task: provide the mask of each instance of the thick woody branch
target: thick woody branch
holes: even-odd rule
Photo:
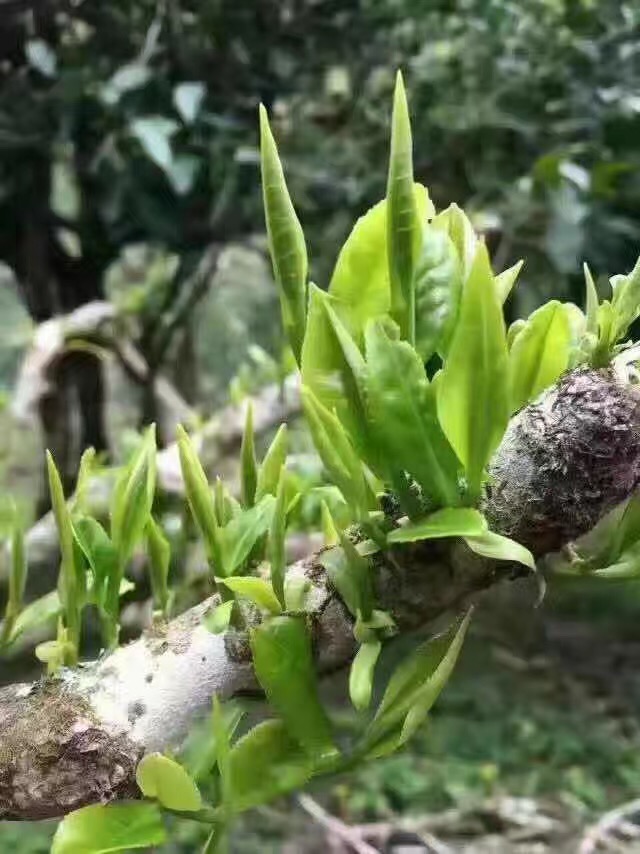
[[[216,603],[212,599],[100,661],[33,685],[10,686],[0,691],[0,818],[31,819],[60,815],[87,803],[135,795],[134,769],[142,753],[179,744],[196,718],[209,708],[213,693],[224,699],[256,688],[246,638],[240,635],[216,636],[201,626],[202,615]],[[635,390],[619,385],[611,374],[580,370],[569,375],[538,404],[529,407],[513,420],[492,466],[491,484],[484,507],[496,530],[515,535],[541,555],[578,536],[635,489],[640,479],[640,407]],[[441,540],[398,547],[378,557],[374,564],[376,596],[381,607],[390,611],[402,632],[427,624],[513,573],[513,566],[476,557],[458,540]],[[330,671],[349,664],[354,652],[352,620],[327,578],[317,555],[295,564],[289,571],[303,576],[312,584],[311,627],[319,673]]]

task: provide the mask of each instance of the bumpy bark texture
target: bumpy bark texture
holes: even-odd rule
[[[179,744],[196,717],[209,709],[212,693],[222,698],[257,690],[246,637],[235,634],[224,637],[211,634],[201,624],[205,612],[216,603],[215,598],[96,663],[33,686],[13,686],[0,690],[0,816],[27,819],[63,814],[80,805],[135,794],[134,769],[141,753]],[[640,407],[636,390],[619,384],[611,373],[580,370],[570,374],[538,402],[514,418],[491,468],[492,477],[484,507],[494,530],[511,535],[540,555],[553,551],[586,531],[610,508],[634,492],[640,479]],[[476,593],[517,572],[512,565],[479,558],[457,539],[398,546],[372,560],[378,604],[393,616],[401,632],[422,626],[458,607]],[[355,651],[352,620],[326,576],[319,554],[299,562],[288,570],[310,582],[310,623],[319,673],[348,665]]]

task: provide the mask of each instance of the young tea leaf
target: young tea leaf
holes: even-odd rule
[[[219,580],[238,596],[248,599],[257,605],[259,609],[272,614],[277,614],[281,613],[282,608],[271,584],[265,580],[261,578],[250,576],[237,576]]]
[[[207,479],[196,453],[186,432],[179,425],[178,430],[178,446],[182,473],[185,486],[186,496],[194,518],[203,538],[209,562],[213,564],[218,574],[225,574],[222,540]]]
[[[269,530],[276,501],[272,495],[265,495],[258,504],[236,516],[222,531],[224,546],[224,565],[222,574],[229,576],[237,572],[242,566],[256,544],[265,533]]]
[[[183,767],[172,759],[159,753],[149,753],[142,758],[136,769],[136,782],[143,794],[149,798],[157,799],[160,804],[168,809],[184,812],[197,812],[202,806],[202,799],[197,786]]]
[[[318,762],[336,754],[330,722],[319,700],[310,640],[303,617],[279,616],[267,620],[252,630],[250,636],[256,675],[272,706],[282,718],[290,734],[313,759]]]
[[[311,758],[293,737],[286,722],[281,720],[268,720],[259,724],[238,740],[231,750],[229,760],[232,782],[232,800],[234,809],[240,812],[267,803],[280,796],[300,788],[313,776],[314,766]]]
[[[454,244],[446,229],[433,225],[424,225],[422,247],[415,269],[416,333],[416,349],[424,363],[436,352],[446,355],[458,316],[462,285],[462,269],[460,259]]]
[[[432,514],[424,519],[409,523],[392,531],[387,537],[388,543],[412,542],[427,539],[454,537],[479,536],[486,532],[488,528],[486,519],[480,512],[472,508],[446,508]]]
[[[166,617],[168,609],[169,595],[168,581],[171,552],[170,545],[161,528],[155,521],[152,516],[149,516],[146,529],[147,542],[149,558],[150,575],[152,594],[156,606]]]
[[[255,504],[258,474],[253,423],[253,409],[250,402],[246,410],[246,415],[241,447],[241,497],[243,506],[247,508],[251,507]]]
[[[281,606],[285,608],[285,584],[286,562],[285,547],[287,516],[287,506],[288,502],[286,478],[284,469],[281,469],[277,492],[276,500],[269,533],[268,546],[268,555],[270,564],[271,580],[273,590]]]
[[[511,411],[515,412],[537,397],[543,390],[554,383],[568,367],[570,352],[571,334],[567,314],[563,305],[554,299],[532,313],[524,327],[516,337],[509,353],[509,362],[511,378]]]
[[[154,500],[156,473],[156,450],[155,427],[151,426],[148,430],[140,447],[128,466],[112,510],[112,540],[118,552],[122,568],[130,558],[138,542],[142,539]]]
[[[299,361],[305,332],[306,316],[308,260],[304,235],[289,195],[275,142],[269,124],[265,108],[261,104],[260,115],[261,166],[264,208],[270,251],[274,273],[279,289],[283,322],[295,357]]]
[[[259,468],[255,498],[257,503],[265,495],[269,494],[275,496],[277,491],[282,469],[286,462],[287,452],[287,424],[282,424],[279,428]]]
[[[373,207],[357,221],[341,250],[331,279],[329,293],[340,306],[340,317],[350,330],[359,347],[362,342],[365,326],[370,319],[388,315],[391,305],[391,288],[389,278],[389,264],[387,248],[387,201],[383,200]],[[434,212],[425,187],[417,183],[413,185],[418,223],[423,224]]]
[[[470,611],[464,619],[453,624],[445,634],[425,642],[406,660],[398,666],[391,678],[375,716],[364,735],[363,746],[367,756],[376,757],[391,752],[406,741],[415,730],[416,726],[424,720],[450,677],[460,652],[470,619]],[[404,729],[408,721],[410,728]]]
[[[510,414],[509,373],[505,328],[502,310],[493,285],[493,277],[485,244],[479,244],[476,256],[463,290],[460,315],[438,387],[438,415],[446,436],[464,465],[467,477],[469,493],[472,498],[479,497],[485,466],[504,434]]]
[[[361,645],[352,663],[350,671],[349,688],[350,699],[356,710],[363,711],[370,706],[375,667],[382,647],[381,641],[375,640]]]
[[[500,302],[503,306],[512,291],[523,265],[525,261],[521,260],[511,267],[494,277],[494,285]]]
[[[99,522],[90,516],[81,516],[74,519],[73,524],[73,530],[75,539],[90,566],[93,577],[93,597],[96,605],[104,609],[107,584],[113,576],[119,576],[119,560],[117,551],[107,533]]]
[[[535,571],[535,560],[529,549],[509,538],[491,531],[487,531],[479,536],[466,536],[465,540],[472,551],[482,556],[498,560],[512,561],[520,563]]]
[[[158,804],[140,801],[136,802],[86,806],[67,815],[58,826],[52,843],[51,854],[104,854],[108,852],[127,851],[133,849],[161,846],[166,842],[166,834]]]
[[[391,287],[391,313],[399,326],[403,337],[413,343],[415,339],[415,293],[414,270],[416,248],[420,246],[421,230],[414,193],[411,128],[407,100],[401,73],[397,73],[393,106],[390,153],[387,188],[387,236],[389,272]]]
[[[458,475],[458,461],[438,422],[435,403],[422,362],[413,348],[406,342],[391,339],[382,323],[371,322],[366,329],[367,383],[368,410],[372,428],[388,472],[406,471],[414,477],[427,497],[440,506],[456,504],[459,500]]]
[[[205,617],[204,624],[208,630],[215,634],[219,634],[224,633],[228,629],[231,619],[234,604],[233,600],[220,603],[213,611]]]

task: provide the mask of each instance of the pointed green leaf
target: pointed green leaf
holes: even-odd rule
[[[75,557],[73,529],[69,510],[66,502],[60,477],[52,455],[48,450],[46,454],[49,485],[52,507],[58,533],[59,544],[61,559],[59,589],[67,623],[71,636],[72,643],[77,646],[79,638],[80,624],[80,613],[84,591],[84,578],[81,568],[77,564]]]
[[[205,617],[204,624],[208,630],[215,634],[221,634],[228,630],[232,614],[234,603],[233,599],[228,601],[223,602],[216,606],[214,610]]]
[[[534,557],[526,547],[509,538],[491,531],[487,531],[481,535],[465,537],[468,546],[477,554],[497,560],[503,560],[517,562],[529,567],[534,572],[536,568]]]
[[[281,424],[259,468],[255,499],[257,503],[266,494],[276,495],[282,469],[285,464],[287,455],[287,424]]]
[[[457,479],[458,461],[438,422],[435,403],[422,362],[413,348],[406,342],[391,339],[381,323],[371,322],[366,331],[367,393],[370,422],[388,472],[405,470],[415,478],[428,498],[440,505],[453,505],[459,501],[459,493]]]
[[[364,360],[350,333],[337,314],[338,303],[317,287],[311,284],[307,332],[303,349],[301,373],[304,385],[311,390],[323,406],[331,412],[335,411],[337,416],[353,443],[363,455],[371,457],[373,452],[369,448],[364,396]]]
[[[258,504],[235,517],[223,530],[225,559],[224,576],[230,576],[239,570],[243,565],[253,548],[262,536],[269,530],[276,501],[272,495],[265,495]]]
[[[307,281],[308,266],[306,245],[302,228],[296,214],[288,192],[282,167],[265,109],[261,104],[260,115],[261,166],[264,210],[274,275],[279,288],[283,323],[296,358],[299,362],[306,321]]]
[[[112,509],[112,540],[118,552],[121,564],[124,566],[133,553],[135,547],[142,538],[146,524],[150,514],[154,499],[156,476],[156,450],[155,427],[151,426],[147,431],[140,447],[127,468],[127,473],[123,480],[124,484],[118,494],[117,500]]]
[[[361,344],[364,328],[370,319],[388,314],[391,306],[391,292],[387,246],[387,201],[383,200],[373,207],[357,221],[339,255],[330,284],[329,293],[338,303],[340,317],[353,334],[357,344]],[[414,183],[414,192],[418,222],[423,224],[434,212],[425,187]]]
[[[243,507],[252,507],[255,502],[258,475],[253,422],[253,409],[250,402],[246,410],[246,415],[241,447],[241,496]]]
[[[453,242],[462,266],[462,272],[463,282],[468,279],[478,250],[478,239],[471,223],[464,211],[457,204],[452,203],[448,208],[438,214],[433,221],[437,227],[446,228]],[[494,283],[492,288],[497,291]]]
[[[375,640],[361,645],[352,663],[350,671],[349,688],[350,699],[355,708],[359,711],[366,710],[370,706],[375,667],[382,647],[381,641]]]
[[[57,827],[50,854],[98,854],[159,846],[166,842],[166,834],[163,824],[160,810],[155,803],[136,802],[88,806],[68,814]]]
[[[232,782],[232,802],[235,810],[242,811],[270,802],[280,796],[300,788],[312,777],[314,769],[312,760],[293,737],[286,723],[281,720],[268,720],[259,724],[238,740],[231,750],[229,761]]]
[[[105,604],[106,587],[108,580],[114,576],[120,577],[118,553],[107,533],[97,520],[88,516],[82,516],[74,519],[73,524],[74,536],[92,571],[94,596],[97,605],[101,607]]]
[[[224,579],[220,579],[220,582],[233,591],[236,595],[250,600],[262,610],[272,614],[277,614],[281,613],[282,608],[271,584],[262,578],[250,576],[237,576]]]
[[[316,449],[334,484],[339,488],[347,502],[353,507],[357,514],[364,514],[372,505],[372,493],[365,479],[361,462],[348,435],[337,417],[319,402],[311,390],[303,386],[301,391],[302,401],[307,423]]]
[[[523,328],[515,339],[509,354],[509,362],[511,377],[511,411],[515,412],[537,397],[542,391],[557,381],[568,366],[570,353],[570,330],[567,314],[563,305],[554,299],[532,313]]]
[[[153,598],[157,608],[166,616],[168,607],[169,595],[168,581],[171,552],[170,545],[161,528],[155,521],[152,516],[149,516],[146,529],[147,542],[149,558],[151,587]]]
[[[338,544],[339,540],[339,535],[332,516],[326,501],[322,500],[321,505],[321,510],[322,530],[324,538],[325,546],[329,548]]]
[[[505,432],[510,413],[509,386],[509,368],[507,354],[505,325],[500,304],[493,286],[493,278],[486,247],[480,243],[476,257],[464,287],[460,315],[438,387],[438,416],[447,437],[465,467],[470,495],[475,498],[479,495],[485,467]]]
[[[319,556],[319,560],[326,570],[331,582],[338,592],[352,616],[356,618],[360,615],[366,620],[370,617],[373,605],[372,571],[369,561],[362,555],[343,532],[339,533],[340,547],[333,548],[324,552]]]
[[[524,261],[520,260],[511,267],[494,277],[494,285],[500,302],[503,306],[512,291],[523,265]]]
[[[594,280],[588,265],[584,262],[583,269],[585,279],[586,301],[586,331],[596,337],[598,333],[598,309],[599,301],[597,291]]]
[[[415,326],[414,270],[416,243],[419,247],[421,231],[414,191],[411,128],[407,100],[401,73],[397,73],[393,106],[390,153],[387,188],[387,236],[389,272],[391,287],[391,313],[401,329],[402,336],[412,342],[415,340]]]
[[[472,508],[446,508],[430,515],[423,519],[407,524],[392,531],[387,537],[388,543],[395,543],[412,542],[427,539],[469,536],[479,536],[486,532],[488,528],[486,520],[480,512]]]
[[[268,553],[273,590],[283,608],[285,607],[285,585],[286,563],[285,545],[287,521],[287,490],[286,473],[282,468],[277,489],[277,495],[269,533],[268,548]]]
[[[612,307],[614,319],[612,341],[622,340],[626,335],[629,327],[640,314],[640,257],[633,269],[628,275],[615,277],[611,281],[613,289]]]
[[[136,769],[136,781],[143,794],[147,797],[157,799],[160,804],[168,809],[184,812],[195,812],[202,808],[202,799],[197,786],[183,767],[172,759],[159,753],[149,753],[142,758]]]
[[[79,465],[74,500],[74,508],[83,511],[90,478],[95,464],[96,452],[93,447],[89,447],[82,453]]]
[[[330,722],[319,700],[310,639],[303,617],[279,616],[267,620],[251,631],[250,637],[255,671],[259,682],[265,692],[270,703],[282,718],[291,736],[317,761],[335,754]]]
[[[424,225],[422,247],[415,269],[416,333],[416,349],[424,363],[437,351],[446,355],[458,316],[462,285],[462,272],[461,263],[455,246],[446,229],[436,225]]]
[[[178,445],[180,460],[186,495],[193,516],[203,538],[209,562],[213,563],[218,574],[226,574],[220,530],[216,518],[208,482],[197,455],[186,432],[180,425],[178,431]]]
[[[384,755],[404,743],[415,730],[416,724],[424,720],[450,677],[461,649],[472,612],[468,612],[464,619],[453,624],[447,632],[422,644],[410,657],[397,667],[391,678],[375,716],[364,735],[363,743],[369,757]],[[403,730],[410,714],[410,729]]]

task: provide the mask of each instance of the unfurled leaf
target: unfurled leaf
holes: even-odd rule
[[[326,501],[321,501],[321,510],[322,530],[324,538],[325,547],[331,547],[337,545],[339,541],[339,535],[332,516]]]
[[[266,111],[261,104],[260,117],[261,165],[264,208],[269,244],[275,279],[279,287],[283,323],[295,356],[299,363],[306,322],[307,285],[308,260],[304,235],[289,195],[275,142],[270,128]]]
[[[440,212],[433,220],[433,224],[437,227],[446,229],[456,249],[461,264],[463,283],[469,277],[478,249],[478,239],[469,219],[465,213],[457,204],[453,203],[446,209]],[[493,289],[497,290],[494,284]]]
[[[57,591],[52,591],[28,604],[19,611],[12,625],[5,643],[10,644],[17,640],[21,635],[34,629],[40,629],[53,623],[60,614],[61,610],[61,602]]]
[[[486,532],[488,528],[486,519],[480,512],[472,508],[446,508],[430,515],[423,519],[407,524],[392,531],[387,537],[388,543],[412,542],[427,539],[450,537],[456,537],[479,536]]]
[[[221,603],[215,607],[213,611],[205,617],[204,624],[208,630],[215,634],[219,634],[224,633],[228,629],[230,622],[234,605],[234,601],[230,600]]]
[[[447,682],[455,665],[467,630],[470,617],[470,611],[463,620],[456,623],[444,634],[422,644],[410,657],[397,667],[390,680],[375,716],[364,735],[363,744],[367,756],[372,757],[384,755],[404,743],[424,720]]]
[[[52,843],[51,854],[99,854],[160,846],[166,842],[166,835],[159,807],[154,803],[138,801],[135,802],[88,806],[68,814],[58,826]]]
[[[307,600],[312,588],[311,582],[306,577],[294,575],[296,576],[287,575],[285,579],[285,588],[284,592],[285,598],[285,610],[292,613],[298,613],[307,611]]]
[[[60,477],[51,453],[46,453],[49,485],[52,507],[58,533],[59,545],[61,557],[60,578],[59,588],[68,628],[71,634],[72,643],[77,646],[80,628],[80,613],[84,594],[85,582],[82,570],[77,564],[74,547],[73,528]]]
[[[511,378],[511,411],[515,412],[537,397],[543,390],[557,381],[569,364],[571,336],[567,314],[563,305],[555,300],[547,303],[532,313],[525,325],[516,337],[509,353],[509,362]]]
[[[169,809],[182,812],[197,812],[202,806],[202,799],[197,786],[184,768],[178,763],[168,757],[158,753],[149,753],[142,758],[136,769],[136,781],[143,794],[149,798],[157,799],[160,804]]]
[[[223,530],[224,546],[224,554],[223,567],[220,574],[230,576],[241,568],[253,548],[263,535],[269,530],[276,501],[272,495],[265,495],[258,504],[233,518]]]
[[[83,452],[80,460],[73,504],[74,509],[84,513],[84,507],[86,500],[86,496],[89,485],[89,481],[94,469],[96,454],[95,448],[89,447]]]
[[[613,294],[611,303],[613,314],[613,327],[612,342],[622,340],[626,335],[629,327],[640,314],[640,257],[631,272],[625,276],[618,276],[611,279]]]
[[[229,719],[225,713],[217,695],[213,696],[211,723],[214,740],[216,761],[220,777],[220,790],[222,810],[228,820],[232,807],[232,780],[230,766],[231,739],[237,725],[234,718]]]
[[[358,550],[342,531],[339,535],[340,546],[324,552],[320,555],[320,561],[325,568],[331,582],[338,592],[351,614],[356,618],[361,615],[363,619],[368,620],[371,614],[374,603],[372,581],[372,570],[369,562]]]
[[[479,536],[465,536],[465,540],[470,548],[479,555],[497,560],[511,561],[520,563],[535,571],[535,560],[529,549],[509,538],[491,531],[487,531]]]
[[[504,321],[500,304],[493,286],[493,278],[486,247],[479,243],[476,256],[463,290],[460,314],[438,388],[438,416],[447,437],[465,467],[470,497],[479,496],[485,467],[504,434],[510,414],[509,371]]]
[[[421,358],[425,363],[436,351],[446,355],[457,319],[460,301],[462,284],[462,272],[461,263],[455,246],[446,228],[426,224],[423,231],[422,248],[415,267],[416,335],[416,348]]]
[[[187,434],[182,427],[178,427],[178,446],[182,473],[185,486],[186,496],[194,518],[203,538],[209,562],[214,564],[216,571],[221,574],[224,570],[224,561],[221,534],[214,510],[213,502],[207,479],[196,453]]]
[[[391,305],[391,291],[389,277],[389,265],[387,249],[387,203],[384,199],[358,220],[342,248],[333,273],[328,293],[340,304],[339,315],[354,336],[357,344],[361,345],[365,326],[370,319],[388,315]],[[419,184],[414,184],[414,192],[418,221],[422,226],[433,213],[433,206],[429,200],[426,188]]]
[[[590,269],[585,262],[583,269],[585,279],[586,301],[586,332],[597,338],[598,333],[598,309],[599,301],[596,287]]]
[[[348,435],[337,417],[319,402],[311,390],[303,386],[301,392],[303,406],[308,426],[316,449],[333,482],[340,490],[347,501],[357,513],[364,514],[371,504],[371,491],[365,479],[361,462]]]
[[[281,720],[268,720],[259,724],[237,741],[230,752],[229,761],[232,782],[232,799],[234,810],[243,811],[269,802],[277,797],[300,788],[311,778],[314,768],[312,759],[294,738],[286,722]]]
[[[258,474],[253,423],[253,409],[250,402],[246,409],[246,415],[241,447],[241,499],[244,507],[252,507],[255,502]]]
[[[282,424],[279,428],[259,468],[255,497],[256,503],[265,495],[270,494],[275,496],[277,491],[282,469],[285,464],[287,455],[287,424]]]
[[[407,342],[391,339],[382,323],[371,322],[366,330],[367,394],[369,418],[387,472],[407,471],[420,485],[426,497],[441,506],[455,504],[459,501],[458,474],[458,461],[438,422],[435,403],[422,362],[413,348]]]
[[[161,528],[155,521],[152,516],[149,516],[146,529],[152,594],[156,607],[160,609],[165,616],[167,615],[169,596],[168,580],[171,554],[170,545]]]
[[[370,706],[375,667],[382,647],[380,640],[374,640],[361,645],[352,663],[350,671],[349,688],[350,699],[356,709],[361,712]]]
[[[310,389],[321,404],[330,412],[334,412],[348,434],[351,441],[361,452],[370,456],[364,397],[364,359],[349,332],[340,319],[336,311],[338,303],[318,288],[312,285],[310,289],[310,296],[307,329],[303,350],[301,372],[304,385]]]
[[[281,468],[276,500],[270,527],[268,545],[268,554],[270,565],[271,581],[275,595],[284,609],[285,605],[285,586],[286,558],[285,549],[287,514],[287,487],[285,470]]]
[[[389,272],[391,288],[391,313],[399,326],[403,337],[413,343],[415,336],[415,293],[414,270],[416,250],[420,243],[421,235],[421,226],[414,193],[412,142],[410,122],[407,100],[401,73],[397,73],[394,95],[387,191],[387,237]]]
[[[238,596],[245,598],[253,602],[259,609],[272,614],[277,614],[281,613],[282,608],[271,584],[262,578],[250,576],[237,576],[219,580]]]
[[[521,260],[511,267],[494,277],[494,284],[500,303],[504,304],[509,296],[516,282],[523,265],[525,261]]]
[[[250,636],[256,675],[270,703],[282,718],[292,738],[300,744],[314,760],[318,761],[335,754],[330,722],[319,700],[310,639],[303,617],[279,616],[267,620],[252,630]]]
[[[106,587],[110,578],[115,575],[119,576],[119,557],[115,547],[107,533],[97,520],[88,516],[81,516],[74,519],[73,524],[73,530],[75,538],[91,569],[93,577],[93,595],[95,603],[100,607],[104,607],[105,603]]]
[[[151,426],[147,431],[140,447],[127,467],[117,496],[112,507],[111,526],[112,540],[119,554],[120,563],[123,567],[130,558],[136,545],[142,539],[154,500],[156,477],[156,449],[155,426]]]

